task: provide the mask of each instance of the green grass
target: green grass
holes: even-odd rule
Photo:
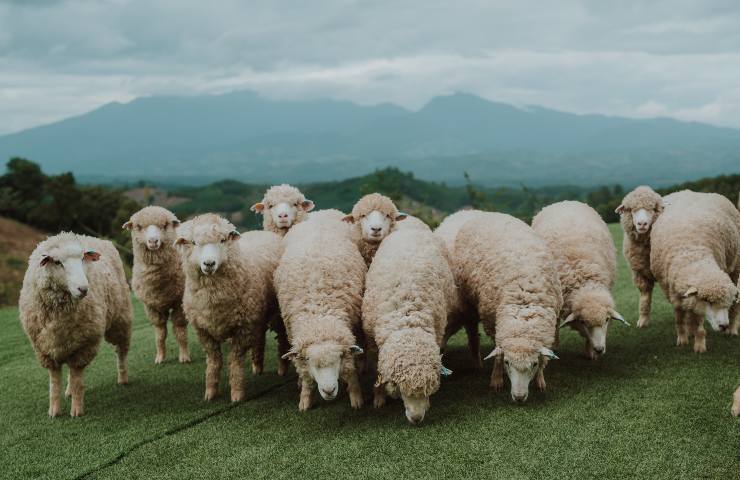
[[[455,372],[432,399],[432,407],[422,427],[408,425],[398,402],[378,411],[368,407],[353,412],[344,393],[335,403],[321,403],[305,414],[298,413],[295,376],[276,377],[274,343],[269,344],[267,373],[257,378],[248,377],[248,401],[232,406],[223,395],[211,404],[202,401],[204,357],[191,331],[193,364],[176,364],[174,340],[169,338],[169,361],[155,367],[153,333],[138,303],[130,361],[131,385],[116,386],[113,351],[107,344],[86,372],[86,417],[47,419],[47,372],[38,366],[18,322],[16,309],[0,309],[0,477],[5,478],[242,478],[594,478],[737,479],[740,471],[740,422],[729,415],[730,396],[740,380],[738,338],[709,333],[707,354],[696,355],[688,347],[676,348],[671,312],[661,293],[655,293],[653,323],[644,331],[613,324],[606,356],[592,363],[581,357],[582,341],[573,331],[563,331],[559,361],[551,362],[547,369],[548,393],[535,392],[524,407],[511,404],[508,393],[493,394],[487,387],[491,364],[484,374],[470,371],[463,336],[456,336],[445,362]],[[637,292],[631,284],[626,266],[620,257],[620,276],[615,292],[619,309],[634,324],[637,308]],[[365,378],[365,395],[369,402],[372,379]],[[613,226],[618,243],[622,240]]]

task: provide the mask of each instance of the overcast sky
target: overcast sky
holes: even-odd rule
[[[433,96],[462,91],[517,105],[535,104],[578,113],[602,113],[637,117],[666,116],[740,128],[740,1],[716,1],[490,1],[435,0],[346,2],[336,1],[68,0],[0,0],[0,135],[85,112],[111,101],[126,101],[142,95],[218,93],[247,88],[275,98],[334,97],[369,104],[390,101],[416,110]]]

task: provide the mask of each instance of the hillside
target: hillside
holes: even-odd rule
[[[334,100],[288,101],[267,99],[251,92],[237,92],[215,96],[140,98],[125,104],[112,103],[78,117],[0,137],[0,158],[21,156],[37,160],[48,173],[70,170],[85,181],[144,180],[204,184],[226,178],[254,183],[317,182],[362,175],[390,165],[413,173],[419,178],[461,185],[466,170],[482,185],[497,186],[572,184],[586,186],[608,183],[667,185],[710,175],[737,173],[740,169],[740,131],[666,119],[632,119],[594,115],[578,115],[537,107],[520,108],[461,93],[433,99],[417,112],[388,104],[365,106]]]
[[[27,265],[28,258],[38,242],[47,236],[38,230],[13,220],[0,216],[0,306],[16,304]]]

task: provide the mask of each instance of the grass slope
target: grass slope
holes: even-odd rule
[[[492,394],[487,387],[491,364],[483,374],[470,371],[463,336],[457,335],[445,360],[454,373],[432,399],[432,408],[421,428],[408,425],[397,402],[378,412],[367,406],[359,411],[351,410],[345,393],[333,404],[322,403],[308,413],[299,414],[294,374],[284,379],[275,375],[274,343],[269,344],[267,373],[257,378],[248,377],[248,401],[232,407],[224,395],[210,405],[202,401],[204,358],[192,332],[193,364],[183,366],[176,363],[174,341],[170,338],[168,363],[155,367],[153,334],[138,303],[130,362],[131,384],[127,387],[116,386],[113,350],[107,344],[87,371],[86,417],[47,419],[47,373],[38,366],[18,322],[16,309],[0,309],[0,406],[0,478],[144,478],[482,478],[736,478],[740,467],[740,422],[729,415],[730,397],[740,378],[738,339],[709,333],[707,354],[699,355],[675,346],[671,311],[661,294],[655,295],[653,324],[645,331],[613,324],[605,357],[593,363],[581,358],[582,340],[572,331],[562,332],[561,360],[550,363],[547,371],[548,393],[534,392],[526,406],[514,406],[506,393]],[[620,257],[620,276],[615,291],[619,310],[634,323],[638,297]],[[372,379],[364,379],[367,402]],[[618,244],[622,237],[612,225]]]

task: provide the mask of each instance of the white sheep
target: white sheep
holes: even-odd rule
[[[562,306],[562,295],[554,260],[546,243],[524,222],[505,214],[476,211],[464,211],[452,215],[439,227],[445,235],[452,235],[445,222],[460,226],[454,241],[454,250],[451,255],[456,282],[468,303],[475,306],[487,334],[495,339],[496,347],[486,358],[496,358],[491,379],[491,387],[497,390],[503,387],[503,374],[505,369],[510,379],[512,400],[523,403],[528,398],[528,385],[535,374],[537,386],[542,390],[546,387],[544,369],[548,360],[557,358],[551,349],[555,341],[558,315]],[[468,220],[461,223],[459,216]]]
[[[378,193],[373,193],[364,196],[356,202],[351,213],[345,216],[343,220],[356,226],[355,234],[358,239],[358,246],[365,261],[369,267],[375,253],[383,240],[396,226],[398,222],[405,219],[407,215],[399,212],[396,206],[390,198]]]
[[[399,394],[403,400],[407,419],[414,424],[422,422],[429,407],[429,397],[439,389],[441,374],[450,372],[442,366],[440,351],[448,316],[458,305],[458,294],[444,244],[427,226],[410,216],[400,227],[386,237],[377,251],[366,277],[366,286],[362,309],[363,323],[369,358],[377,361],[377,379],[374,391],[374,406],[381,407],[385,404],[387,392],[394,396]]]
[[[326,400],[334,400],[338,393],[338,382],[340,378],[347,383],[351,406],[359,409],[363,402],[354,356],[363,352],[357,344],[356,335],[361,335],[361,307],[366,267],[357,247],[351,226],[341,221],[344,215],[335,209],[312,213],[308,219],[292,227],[284,238],[285,251],[275,272],[274,281],[281,311],[292,347],[286,357],[293,361],[298,373],[301,387],[299,409],[305,411],[311,407],[313,386],[317,384],[320,395]]]
[[[651,269],[674,308],[678,345],[687,345],[689,332],[694,335],[694,352],[706,352],[706,335],[703,325],[705,316],[714,330],[723,330],[727,333],[737,336],[740,317],[740,305],[738,301],[738,280],[740,276],[740,213],[728,199],[718,194],[693,192],[686,190],[665,196],[665,202],[669,205],[652,226],[650,262]]]
[[[84,414],[84,370],[96,355],[103,338],[116,347],[117,358],[118,384],[128,384],[127,354],[129,349],[133,314],[129,289],[119,254],[111,242],[91,237],[63,232],[40,243],[30,256],[28,268],[25,275],[19,301],[20,321],[42,366],[49,370],[50,379],[49,416],[54,417],[61,413],[62,364],[69,365],[69,377],[65,396],[71,396],[71,416],[76,417]]]
[[[182,262],[186,277],[183,305],[186,316],[196,331],[206,354],[206,378],[205,399],[210,400],[217,396],[220,371],[222,366],[221,344],[228,341],[231,346],[229,364],[229,378],[232,402],[243,400],[245,395],[244,380],[244,360],[248,350],[258,348],[259,342],[264,340],[265,325],[276,311],[277,307],[272,281],[272,276],[282,251],[280,237],[272,232],[256,231],[241,234],[226,220],[214,214],[204,214],[184,223],[178,230],[177,244],[181,249]]]
[[[547,242],[555,260],[563,295],[564,305],[561,315],[566,317],[561,326],[568,325],[578,331],[585,339],[585,355],[592,360],[605,352],[607,331],[610,319],[627,323],[616,310],[611,292],[617,275],[616,249],[612,237],[606,224],[594,209],[583,203],[575,201],[563,201],[545,207],[533,218],[532,227],[537,234]]]
[[[156,206],[148,206],[133,214],[129,220],[123,224],[122,228],[131,231],[134,259],[131,283],[136,296],[144,305],[148,317],[155,329],[156,349],[155,364],[164,362],[166,354],[167,320],[171,319],[174,333],[179,347],[179,361],[182,363],[190,361],[187,337],[187,321],[181,306],[185,280],[179,256],[174,244],[176,237],[175,231],[180,222],[173,213],[164,208]]]
[[[254,204],[250,208],[253,212],[263,215],[263,229],[284,236],[293,225],[304,220],[309,212],[314,208],[314,203],[306,198],[297,188],[287,184],[273,186],[266,191],[262,201]]]

